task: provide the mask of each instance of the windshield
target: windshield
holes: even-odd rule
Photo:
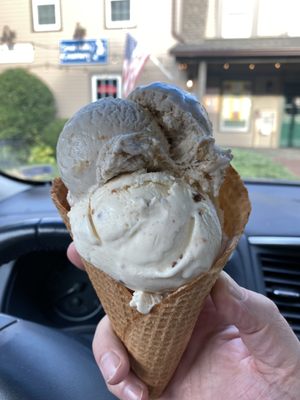
[[[81,1],[43,0],[12,0],[2,4],[0,18],[0,172],[25,181],[48,181],[58,174],[56,163],[56,141],[65,123],[77,110],[88,103],[107,96],[124,97],[136,86],[158,81],[170,82],[194,94],[204,105],[212,121],[216,143],[233,151],[233,165],[245,179],[262,179],[300,181],[300,26],[298,22],[300,3],[295,0],[272,3],[272,13],[268,12],[271,3],[267,0],[224,0],[218,2],[211,0],[164,1],[130,0]]]

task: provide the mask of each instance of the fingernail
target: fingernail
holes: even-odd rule
[[[231,295],[236,299],[240,301],[244,299],[245,295],[245,293],[244,289],[237,284],[231,277],[227,277],[228,281],[228,288]]]
[[[105,381],[109,383],[116,373],[121,363],[119,356],[115,353],[111,351],[112,352],[108,352],[104,353],[100,359],[99,366]]]
[[[128,384],[124,389],[124,395],[126,400],[141,400],[143,395],[143,389],[137,384]]]

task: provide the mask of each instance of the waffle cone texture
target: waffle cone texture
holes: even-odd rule
[[[226,175],[217,200],[219,208],[223,216],[223,246],[213,265],[208,272],[203,273],[167,296],[146,315],[141,314],[129,306],[131,291],[100,270],[84,260],[82,260],[95,290],[112,324],[114,331],[124,344],[131,356],[131,368],[148,387],[151,399],[159,398],[173,375],[192,334],[197,319],[206,298],[210,292],[220,273],[237,244],[247,222],[251,209],[247,191],[237,172],[230,166],[227,170]],[[53,183],[52,190],[52,198],[67,228],[72,236],[70,224],[67,214],[70,208],[67,199],[67,190],[60,178],[56,178]]]

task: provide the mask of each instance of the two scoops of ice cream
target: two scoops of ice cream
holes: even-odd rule
[[[105,98],[81,108],[66,124],[57,144],[57,159],[61,177],[53,183],[52,196],[73,237],[77,249],[86,265],[87,271],[117,334],[123,341],[132,357],[132,368],[148,384],[152,397],[159,395],[172,375],[188,341],[204,300],[233,249],[244,228],[250,209],[247,193],[237,173],[230,167],[231,153],[218,147],[215,143],[208,115],[196,98],[174,86],[161,83],[136,88],[127,99]]]

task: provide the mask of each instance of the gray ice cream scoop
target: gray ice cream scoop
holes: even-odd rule
[[[71,201],[78,199],[87,192],[90,187],[96,184],[102,184],[113,177],[125,172],[133,172],[142,168],[156,170],[161,166],[166,167],[173,162],[168,158],[169,146],[162,131],[151,114],[133,101],[110,98],[105,98],[88,105],[79,110],[66,124],[59,138],[57,146],[57,161],[62,179],[69,189]]]
[[[216,145],[213,136],[212,125],[205,109],[200,103],[197,98],[185,91],[173,85],[159,82],[156,82],[146,86],[141,86],[137,88],[127,97],[149,111],[162,128],[170,146],[170,155],[172,159],[190,183],[199,182],[203,190],[216,197],[223,180],[225,170],[232,158],[231,151],[222,149]]]
[[[144,169],[148,171],[168,171],[175,175],[183,177],[191,184],[196,182],[201,185],[203,191],[216,195],[222,182],[225,170],[231,159],[230,151],[221,150],[215,144],[212,132],[212,127],[207,114],[205,110],[194,96],[172,85],[157,82],[149,85],[139,87],[132,92],[128,99],[105,98],[84,107],[75,114],[66,124],[60,136],[57,146],[57,160],[61,176],[69,191],[69,201],[74,201],[82,196],[95,184],[102,185],[110,179],[126,172],[133,172]]]

